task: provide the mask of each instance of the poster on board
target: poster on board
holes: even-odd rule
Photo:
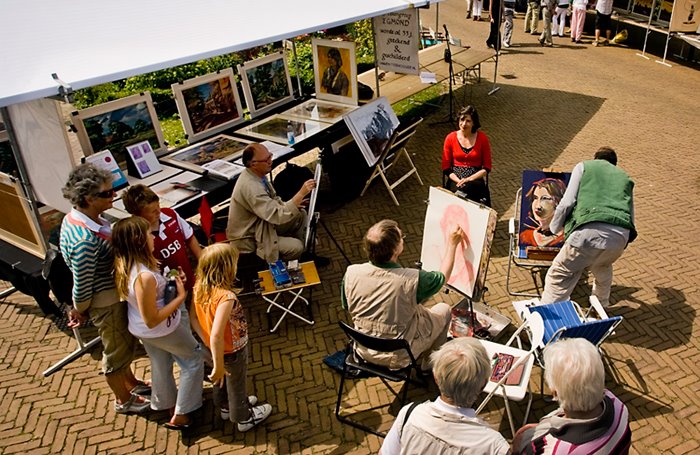
[[[700,0],[674,0],[672,12],[669,27],[669,32],[675,32],[696,33],[700,28]]]
[[[497,217],[495,211],[472,201],[460,198],[453,193],[441,188],[431,187],[429,191],[429,200],[425,220],[421,255],[422,269],[431,271],[439,270],[444,256],[447,250],[447,239],[457,224],[464,230],[467,240],[457,247],[452,274],[447,284],[461,293],[469,297],[477,298],[484,286],[490,255],[491,244],[495,230]]]
[[[417,8],[403,11],[391,13],[373,18],[373,27],[375,31],[376,48],[376,55],[379,69],[404,74],[419,74],[419,64],[418,55],[420,34]]]

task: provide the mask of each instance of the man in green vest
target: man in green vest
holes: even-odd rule
[[[633,191],[634,183],[626,172],[616,166],[618,157],[611,147],[601,147],[592,160],[580,162],[574,167],[569,184],[550,224],[551,232],[560,232],[564,227],[566,241],[547,273],[541,302],[545,304],[568,300],[584,269],[588,268],[594,277],[592,293],[604,306],[608,306],[612,280],[613,264],[622,254],[628,243],[633,241],[637,235],[634,225]]]

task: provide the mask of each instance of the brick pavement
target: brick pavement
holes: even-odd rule
[[[700,76],[697,71],[677,65],[670,69],[635,56],[634,50],[621,47],[598,48],[571,45],[570,41],[555,38],[556,48],[542,49],[534,37],[522,34],[522,18],[515,21],[514,47],[504,52],[498,67],[500,92],[488,97],[489,82],[456,91],[456,101],[476,104],[494,151],[494,170],[491,176],[492,197],[499,219],[487,281],[487,303],[514,318],[505,286],[507,258],[507,226],[522,169],[548,167],[568,169],[606,143],[618,151],[621,166],[636,180],[635,199],[639,237],[616,264],[612,312],[626,319],[606,345],[608,357],[608,386],[627,403],[630,411],[634,453],[695,453],[700,445],[700,385],[696,365],[700,364],[698,333],[698,252],[693,229],[699,226],[699,140],[698,119]],[[158,412],[143,417],[115,415],[106,383],[98,374],[99,353],[88,354],[47,379],[40,373],[74,348],[69,333],[58,329],[27,297],[15,293],[0,305],[0,453],[357,453],[375,453],[382,440],[338,423],[333,415],[339,378],[320,362],[325,354],[339,350],[345,343],[336,321],[347,318],[340,308],[338,286],[346,265],[324,231],[319,231],[319,252],[335,259],[330,267],[321,271],[322,284],[315,290],[313,308],[317,323],[312,328],[289,318],[274,335],[268,332],[264,305],[254,298],[246,298],[251,334],[250,386],[260,398],[273,404],[274,413],[263,427],[242,435],[215,420],[209,399],[193,431],[183,435],[162,428],[166,416]],[[364,197],[341,206],[322,201],[322,219],[353,261],[360,261],[359,239],[371,223],[386,216],[397,219],[410,237],[402,260],[408,265],[418,259],[427,190],[410,179],[396,190],[401,206],[395,208],[382,185],[375,184]],[[440,184],[439,160],[442,141],[451,127],[429,124],[446,116],[445,106],[426,119],[409,148],[427,185]],[[464,2],[451,0],[440,5],[441,22],[447,22],[451,33],[476,49],[484,49],[488,24],[463,21]],[[352,386],[346,406],[392,403],[391,397],[378,381],[366,380]],[[499,400],[492,401],[485,416],[506,435],[510,432]],[[393,418],[385,409],[366,415],[387,429]],[[531,422],[553,408],[535,400]],[[148,376],[148,360],[142,356],[136,363],[137,373]],[[434,24],[433,11],[421,11],[425,23]],[[492,78],[494,64],[485,64],[481,73]],[[574,294],[580,301],[589,289],[582,284]],[[528,278],[523,273],[514,283],[525,287]],[[536,368],[532,385],[539,384],[539,372]],[[413,396],[428,397],[430,392],[418,392]],[[455,294],[440,297],[454,302]]]

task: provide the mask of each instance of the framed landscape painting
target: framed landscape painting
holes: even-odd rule
[[[307,120],[280,115],[273,115],[253,124],[236,131],[236,133],[258,139],[271,141],[279,144],[288,145],[287,130],[288,123],[291,124],[294,134],[297,143],[313,135],[330,126],[332,124],[313,120]]]
[[[191,143],[222,131],[244,121],[238,88],[231,67],[218,72],[190,79],[180,83],[173,84],[172,89],[184,129]]]
[[[358,107],[349,105],[313,99],[307,101],[283,112],[283,115],[304,119],[308,119],[331,123],[335,123],[341,120],[344,115],[352,111]]]
[[[177,151],[166,157],[161,158],[161,161],[185,169],[201,173],[206,169],[202,166],[215,160],[232,161],[238,158],[242,155],[243,150],[251,141],[231,137],[231,136],[221,134],[204,141],[190,146]]]
[[[127,157],[127,151],[126,147],[143,141],[148,141],[152,149],[158,156],[163,154],[167,151],[151,97],[150,92],[145,92],[78,111],[71,114],[80,144],[86,156],[106,149],[110,150],[122,169],[126,169]]]
[[[344,104],[357,105],[358,100],[357,77],[357,69],[355,51],[355,43],[343,41],[312,39],[315,89],[317,99],[339,102]]]
[[[250,61],[238,66],[238,70],[241,77],[246,103],[252,117],[256,117],[280,105],[293,99],[292,85],[285,52],[280,51],[273,54]]]

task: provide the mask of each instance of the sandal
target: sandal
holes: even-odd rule
[[[139,380],[134,388],[131,389],[130,393],[133,395],[151,395],[151,391],[152,387],[151,383],[147,381],[143,381]]]
[[[184,423],[178,423],[180,424],[171,421],[165,422],[164,427],[169,429],[176,430],[180,431],[188,429],[192,426],[193,422],[192,419],[191,419],[185,415],[185,417],[187,417],[187,421]],[[172,417],[175,418],[176,416]]]

